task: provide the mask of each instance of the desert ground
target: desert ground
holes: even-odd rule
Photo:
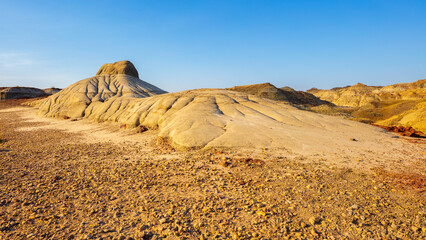
[[[389,162],[381,160],[387,158],[383,155],[375,161],[369,154],[354,160],[344,155],[299,154],[282,149],[211,149],[178,151],[167,145],[157,145],[155,129],[138,134],[136,129],[125,129],[114,123],[96,123],[86,120],[40,118],[33,108],[21,106],[21,100],[6,100],[0,102],[1,143],[0,148],[0,239],[7,239],[365,239],[426,239],[426,179],[424,175],[426,158],[408,159],[389,151]],[[411,139],[399,136],[396,140],[405,146],[406,153],[417,151],[426,156],[425,139]]]

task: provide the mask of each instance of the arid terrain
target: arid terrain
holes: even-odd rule
[[[383,87],[375,86],[369,86],[359,83],[353,86],[339,87],[328,90],[311,89],[307,91],[324,101],[328,101],[336,105],[336,107],[330,107],[326,105],[312,107],[311,110],[326,114],[348,115],[353,120],[387,126],[397,126],[412,127],[419,131],[426,132],[426,79],[422,79],[411,83],[401,83]]]
[[[426,213],[425,209],[426,183],[426,139],[401,136],[377,127],[341,118],[300,110],[306,107],[336,107],[308,93],[298,92],[288,88],[278,89],[270,84],[242,86],[226,89],[198,89],[169,93],[140,79],[138,72],[130,61],[103,64],[95,76],[81,80],[48,97],[32,100],[9,99],[0,101],[0,147],[1,191],[0,236],[4,239],[284,239],[417,239],[426,238]]]
[[[0,239],[263,239],[426,239],[425,176],[426,157],[410,158],[412,153],[426,155],[425,140],[403,137],[391,138],[405,148],[386,154],[359,154],[356,160],[341,154],[305,154],[292,152],[285,149],[251,148],[210,149],[178,151],[167,145],[158,145],[156,139],[159,130],[149,130],[138,134],[136,128],[121,128],[119,123],[94,123],[85,119],[55,119],[38,117],[35,109],[18,105],[23,101],[17,100],[0,101],[1,144],[0,149],[0,225]]]

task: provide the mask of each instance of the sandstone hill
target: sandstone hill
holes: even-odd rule
[[[166,93],[165,91],[157,87],[143,81],[138,78],[138,73],[133,64],[128,61],[121,61],[111,64],[106,64],[101,67],[96,76],[79,81],[67,87],[57,94],[53,95],[45,100],[41,101],[39,108],[40,114],[51,117],[62,117],[66,116],[74,118],[82,117],[91,114],[86,111],[90,111],[110,99],[119,98],[123,99],[148,97],[154,95]]]
[[[261,84],[257,84],[240,86],[236,86],[232,88],[228,88],[227,90],[242,92],[254,95],[261,97],[283,102],[286,102],[294,105],[313,106],[318,106],[323,104],[334,105],[326,101],[320,99],[309,93],[301,91],[296,91],[289,87],[277,88],[273,85],[269,83],[265,83]]]
[[[307,91],[323,100],[331,102],[339,106],[358,107],[367,106],[371,106],[378,102],[401,100],[423,100],[426,95],[426,79],[410,83],[405,83],[392,85],[384,87],[374,86],[369,86],[359,83],[353,86],[338,88],[327,90],[311,89]]]
[[[327,90],[312,89],[307,91],[324,100],[329,101],[339,106],[346,107],[344,111],[349,111],[354,118],[361,121],[374,123],[387,126],[396,125],[400,125],[414,128],[426,133],[426,79],[414,82],[398,84],[382,87],[372,86],[368,86],[359,83],[353,86],[338,88]]]
[[[159,142],[167,142],[177,148],[253,147],[258,148],[262,147],[283,148],[295,152],[303,153],[315,151],[329,152],[344,151],[372,151],[392,138],[384,130],[360,123],[343,119],[300,110],[286,103],[272,100],[243,92],[220,89],[205,89],[191,90],[174,93],[166,93],[162,90],[133,76],[122,74],[116,74],[118,70],[108,67],[108,71],[99,71],[100,75],[82,80],[43,100],[39,104],[39,114],[50,117],[85,118],[100,122],[109,121],[124,124],[128,127],[140,127],[157,131]]]
[[[44,97],[49,95],[51,95],[40,89],[29,87],[4,87],[0,88],[0,100],[7,99],[27,98],[31,98]]]

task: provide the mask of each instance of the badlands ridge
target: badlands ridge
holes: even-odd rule
[[[340,107],[340,109],[334,107],[333,111],[343,111],[351,114],[354,120],[386,126],[399,126],[412,127],[419,131],[426,132],[426,79],[410,83],[403,83],[391,85],[383,87],[373,86],[369,86],[359,83],[355,85],[341,88],[335,88],[328,90],[310,89],[308,92],[323,100],[328,101]]]
[[[96,76],[76,82],[58,93],[37,102],[40,115],[48,117],[87,118],[100,122],[109,121],[124,124],[128,127],[144,126],[149,129],[158,130],[158,139],[162,142],[166,141],[176,148],[246,147],[261,147],[284,148],[295,152],[318,151],[333,152],[339,150],[359,151],[363,150],[370,151],[381,148],[382,144],[390,140],[392,136],[381,129],[357,122],[300,110],[288,104],[267,99],[243,92],[220,89],[203,89],[191,90],[174,93],[168,93],[139,79],[137,71],[129,61],[122,61],[118,63],[103,65]]]

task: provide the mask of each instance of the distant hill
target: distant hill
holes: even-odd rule
[[[389,126],[396,125],[409,126],[426,133],[426,78],[415,82],[396,84],[382,87],[378,86],[369,86],[359,83],[355,85],[341,88],[334,88],[329,90],[311,89],[308,92],[323,100],[330,101],[338,106],[347,107],[346,111],[350,110],[351,115],[357,120],[365,122],[369,122],[381,125]]]
[[[27,98],[31,98],[44,97],[49,95],[51,95],[40,89],[29,87],[1,87],[0,90],[0,100],[8,99]]]
[[[373,105],[378,102],[401,100],[420,100],[425,98],[426,94],[426,79],[410,83],[405,83],[392,85],[383,87],[377,86],[369,86],[359,83],[352,86],[340,88],[335,88],[328,90],[311,89],[306,92],[308,92],[323,100],[331,102],[339,106],[358,107]]]
[[[42,89],[30,87],[22,87],[16,86],[18,87],[0,87],[0,100],[9,99],[24,99],[33,98],[46,97],[56,93],[60,91],[62,89],[53,87],[52,88]]]
[[[52,95],[62,90],[63,89],[52,87],[51,88],[43,89],[43,91],[49,95]]]
[[[254,95],[260,97],[288,103],[295,105],[312,106],[317,106],[325,104],[334,105],[326,101],[322,100],[318,98],[312,94],[306,92],[300,91],[296,91],[289,87],[278,88],[273,85],[269,83],[263,83],[261,84],[246,85],[240,86],[236,86],[231,88],[227,88],[227,90],[242,92]]]

